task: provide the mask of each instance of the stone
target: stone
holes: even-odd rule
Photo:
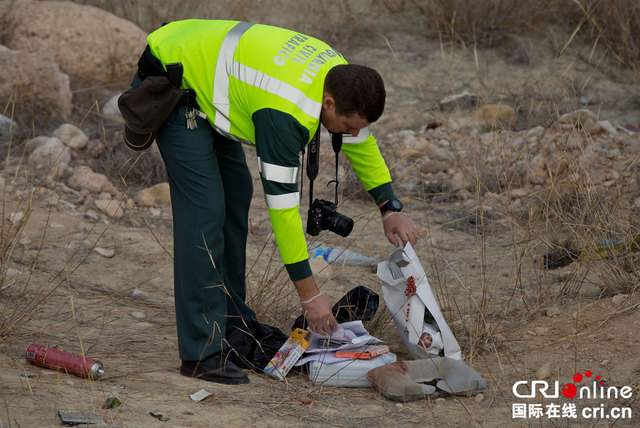
[[[121,206],[120,201],[114,200],[97,200],[93,202],[97,208],[103,213],[109,217],[114,218],[121,218],[125,212]]]
[[[170,205],[171,202],[169,185],[167,182],[163,182],[142,190],[137,193],[134,197],[135,202],[139,205],[145,207],[153,207],[157,205]]]
[[[145,189],[144,189],[134,194],[134,200],[137,205],[143,207],[155,207],[155,199],[151,193]]]
[[[54,59],[45,53],[39,54],[21,47],[16,47],[21,50],[0,49],[0,99],[8,100],[15,99],[18,106],[25,110],[25,115],[29,115],[33,111],[37,111],[40,117],[46,119],[55,116],[65,119],[71,117],[72,105],[72,95],[69,76],[61,71]],[[13,2],[0,2],[0,16],[7,16],[2,13],[3,6],[10,6]],[[52,39],[51,43],[58,43]]]
[[[132,297],[137,298],[144,299],[148,298],[148,293],[147,293],[144,291],[137,288],[135,288],[132,292]]]
[[[72,124],[66,123],[57,128],[53,133],[53,136],[61,140],[65,145],[74,150],[79,149],[85,148],[89,139],[83,131],[79,128]]]
[[[135,311],[131,312],[131,314],[134,318],[139,319],[144,319],[145,317],[145,316],[144,312],[138,311]]]
[[[527,197],[530,193],[528,189],[524,188],[516,188],[518,189],[513,189],[509,191],[509,197],[513,199],[517,199]]]
[[[99,173],[95,173],[92,169],[86,166],[80,166],[75,169],[72,176],[69,179],[67,184],[70,188],[81,191],[86,190],[95,193],[107,192],[110,195],[116,195],[117,190],[105,175]]]
[[[51,137],[44,135],[40,135],[42,136],[38,136],[28,139],[25,143],[25,153],[29,154],[31,153],[38,147],[48,140]]]
[[[70,149],[63,144],[59,139],[55,137],[49,138],[34,150],[29,156],[29,162],[35,169],[58,170],[60,174],[64,168],[68,165],[71,159]]]
[[[617,306],[620,305],[626,301],[629,296],[628,294],[623,294],[621,293],[614,296],[613,296],[611,300],[613,304]]]
[[[543,327],[540,326],[536,327],[535,326],[534,331],[535,331],[537,335],[544,335],[548,333],[549,329],[547,327]]]
[[[116,252],[112,249],[104,248],[100,247],[96,247],[92,250],[99,255],[105,258],[113,258]]]
[[[31,53],[38,58],[48,58],[59,65],[60,69],[69,75],[74,82],[130,82],[138,60],[146,44],[146,33],[132,22],[95,7],[68,1],[14,1],[0,3],[0,16],[7,16],[11,7],[11,30],[3,34],[3,44],[9,48]],[[43,85],[49,80],[45,78]],[[9,68],[3,63],[3,68]],[[17,75],[13,69],[12,75]]]
[[[516,115],[515,111],[511,106],[499,104],[489,104],[477,108],[472,115],[472,119],[479,121],[485,122],[493,126],[502,126],[512,124],[516,121]]]
[[[539,380],[544,380],[549,378],[551,371],[551,366],[550,362],[546,363],[540,367],[536,373],[536,379]]]
[[[575,127],[580,128],[584,128],[584,125],[590,124],[592,122],[597,122],[597,118],[596,114],[591,111],[587,109],[580,109],[564,114],[559,117],[559,124],[569,124]]]
[[[121,94],[119,94],[112,97],[103,104],[101,111],[102,114],[106,117],[120,122],[124,122],[120,111],[118,105],[118,99]]]
[[[556,305],[555,305],[546,309],[546,315],[549,317],[551,317],[559,315],[561,312],[560,308]]]
[[[602,120],[597,122],[598,125],[602,130],[611,135],[618,135],[618,133],[614,126],[608,121],[606,120]]]

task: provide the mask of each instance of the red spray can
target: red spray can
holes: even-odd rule
[[[25,355],[27,360],[33,364],[47,368],[95,380],[101,377],[104,372],[103,365],[100,361],[93,359],[76,355],[53,348],[49,348],[41,345],[32,344],[27,347]]]

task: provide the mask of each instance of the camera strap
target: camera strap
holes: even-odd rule
[[[316,132],[316,133],[308,145],[307,166],[306,164],[307,171],[306,171],[309,182],[309,206],[311,206],[313,202],[313,183],[318,174],[319,170],[320,131],[320,124]],[[342,133],[332,133],[332,147],[335,154],[335,179],[328,182],[328,184],[335,183],[335,204],[338,205],[338,188],[339,182],[338,177],[339,155],[342,144]]]

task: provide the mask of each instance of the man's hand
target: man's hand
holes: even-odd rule
[[[414,246],[419,236],[419,230],[412,219],[406,215],[400,212],[392,212],[383,217],[383,226],[385,234],[391,244],[398,247],[402,244],[403,245],[410,241]],[[397,240],[396,235],[400,238],[401,242]]]
[[[301,303],[302,308],[310,331],[314,333],[323,334],[328,337],[338,324],[333,315],[327,299],[321,294],[316,284],[313,275],[306,278],[294,281]]]
[[[308,303],[303,303],[302,306],[310,331],[314,333],[330,336],[333,330],[336,329],[338,324],[333,315],[327,299],[322,295],[319,296]]]

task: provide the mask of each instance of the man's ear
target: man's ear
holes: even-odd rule
[[[327,110],[333,107],[335,108],[335,101],[333,97],[329,94],[325,92],[323,98],[323,110]]]

